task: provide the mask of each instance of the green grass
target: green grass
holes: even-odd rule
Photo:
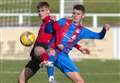
[[[120,7],[119,3],[120,5],[120,0],[84,0],[84,2],[86,9],[87,12],[91,13],[95,12],[93,13],[120,13]]]
[[[33,13],[37,12],[36,7],[36,6],[38,3],[38,2],[42,1],[46,1],[50,4],[50,8],[52,12],[57,13],[59,13],[59,5],[60,7],[59,2],[61,1],[57,0],[27,0],[23,2],[16,0],[11,0],[11,2],[6,0],[3,2],[7,2],[5,3],[3,3],[2,0],[0,0],[1,3],[2,1],[2,4],[0,4],[1,13],[3,10],[9,11],[10,10],[23,9],[23,11],[18,11],[19,13],[21,12],[25,12],[24,8],[25,9],[26,9],[31,12]],[[87,13],[120,13],[120,7],[119,3],[120,5],[120,0],[84,0],[84,2],[86,9]],[[17,1],[16,2],[16,3],[13,2]]]
[[[113,26],[118,26],[119,28],[120,24],[120,17],[98,17],[98,23],[99,25],[103,25],[104,23],[108,23],[112,25]]]
[[[31,8],[31,12],[36,13],[36,7],[38,3],[38,2],[43,1],[45,1],[49,3],[51,12],[58,13],[59,13],[59,0],[32,0]]]
[[[16,11],[19,13],[29,13],[27,12],[36,13],[37,12],[37,8],[36,8],[38,3],[42,1],[47,1],[50,5],[51,12],[55,12],[53,13],[59,12],[59,0],[25,0],[27,1],[13,0],[9,1],[5,0],[3,3],[2,0],[0,0],[0,2],[2,2],[0,5],[1,12],[4,12],[2,11],[7,12],[9,12],[7,11],[14,13],[16,13]],[[16,10],[17,9],[19,10]]]
[[[119,83],[120,81],[120,61],[116,60],[108,60],[104,61],[96,60],[81,60],[83,61],[75,62],[77,66],[78,66],[81,71],[81,74],[85,80],[85,83]],[[25,65],[28,62],[26,61],[22,61],[14,60],[8,61],[10,60],[4,60],[2,61],[1,59],[0,64],[0,83],[17,83],[17,78],[19,74],[19,73]],[[29,83],[48,83],[46,69],[44,68],[45,69],[40,69],[36,74],[36,75],[32,77],[29,81]],[[63,74],[56,68],[55,71],[55,79],[60,83],[72,83],[72,82],[68,80],[66,76]]]

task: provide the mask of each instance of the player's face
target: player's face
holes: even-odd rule
[[[73,9],[72,17],[74,22],[77,23],[81,23],[79,22],[83,19],[81,18],[84,18],[84,13],[80,10]]]
[[[47,16],[49,15],[49,9],[45,7],[41,7],[43,8],[38,9],[38,12],[41,19],[43,19]]]

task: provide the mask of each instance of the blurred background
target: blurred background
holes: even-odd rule
[[[41,23],[41,19],[38,17],[36,5],[41,1],[46,1],[50,4],[51,14],[57,16],[57,19],[64,17],[71,17],[72,7],[76,4],[81,4],[85,5],[86,10],[86,14],[84,19],[81,23],[90,29],[96,31],[100,31],[105,22],[111,24],[112,28],[106,35],[104,39],[102,40],[82,40],[79,42],[83,47],[87,47],[90,50],[91,54],[89,55],[84,55],[75,49],[72,50],[70,54],[71,59],[73,59],[81,71],[81,73],[85,80],[85,83],[119,83],[120,81],[120,0],[67,0],[0,0],[0,83],[17,83],[17,78],[20,72],[30,58],[29,55],[30,51],[32,47],[24,47],[20,42],[20,34],[26,31],[29,31],[37,35],[39,27]],[[46,80],[47,74],[45,69],[41,69],[32,79],[30,79],[29,83],[48,83],[48,80]],[[60,83],[72,83],[57,69],[56,68],[55,76],[56,80]]]

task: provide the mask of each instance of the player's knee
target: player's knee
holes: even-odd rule
[[[84,81],[79,72],[68,72],[67,74],[70,79],[75,83],[84,83]]]
[[[27,83],[28,79],[32,76],[33,76],[34,73],[33,72],[30,68],[26,68],[24,69],[23,69],[18,78],[18,83]]]
[[[46,50],[42,47],[38,46],[34,48],[34,51],[35,55],[39,56],[43,54],[45,51]]]
[[[25,83],[26,81],[23,75],[21,75],[23,74],[19,75],[18,79],[18,83]]]
[[[79,79],[75,80],[75,83],[84,83],[84,80],[82,79]]]

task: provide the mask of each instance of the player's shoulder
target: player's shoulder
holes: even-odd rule
[[[57,21],[59,22],[63,22],[67,20],[66,18],[62,18]]]
[[[62,18],[58,20],[58,23],[61,25],[59,26],[64,26],[64,24],[65,24],[67,19],[66,18]]]
[[[68,17],[66,18],[62,18],[58,21],[66,21],[64,22],[68,21],[72,21],[72,18]]]

